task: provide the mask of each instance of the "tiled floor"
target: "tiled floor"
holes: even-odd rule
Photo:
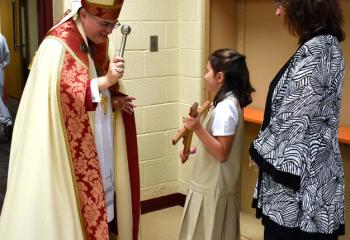
[[[178,235],[181,221],[182,213],[183,208],[178,206],[177,207],[173,207],[153,212],[148,213],[141,216],[141,228],[142,240],[177,240]]]
[[[256,218],[254,215],[248,213],[242,212],[241,211],[240,218],[240,219],[241,240],[263,240],[263,227],[261,223],[261,220]]]
[[[183,207],[173,207],[145,214],[141,216],[141,228],[142,240],[177,240],[181,221]],[[245,213],[241,213],[241,240],[263,240],[263,228],[259,220],[256,219],[253,215]]]
[[[6,189],[7,177],[8,168],[8,164],[10,149],[10,141],[8,141],[3,132],[2,126],[0,126],[0,213],[2,208],[5,193]],[[18,107],[18,101],[10,98],[6,104],[8,107],[13,119],[15,119],[16,112]]]
[[[4,196],[6,189],[7,176],[8,168],[8,159],[10,147],[10,144],[3,133],[2,129],[0,129],[0,211],[1,213],[2,203],[3,205]]]

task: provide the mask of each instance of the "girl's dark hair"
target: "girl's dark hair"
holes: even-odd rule
[[[338,0],[275,0],[275,3],[280,4],[284,8],[285,12],[285,21],[291,34],[299,36],[299,43],[305,42],[311,39],[315,33],[320,32],[333,35],[341,42],[345,39],[345,34],[342,28],[343,22],[344,22],[341,8]]]
[[[214,72],[216,74],[221,71],[224,75],[224,83],[218,91],[214,98],[213,102],[215,107],[220,101],[222,101],[228,92],[232,92],[237,98],[239,102],[241,108],[243,108],[252,102],[251,93],[256,90],[251,86],[249,79],[249,72],[244,58],[246,57],[231,49],[219,49],[212,53],[209,57],[209,61]]]

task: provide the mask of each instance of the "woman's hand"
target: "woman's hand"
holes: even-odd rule
[[[137,107],[133,104],[132,100],[133,101],[137,98],[130,96],[112,96],[112,105],[114,109],[119,109],[129,114],[133,114],[134,112],[134,108]]]

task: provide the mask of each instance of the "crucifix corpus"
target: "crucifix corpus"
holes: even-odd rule
[[[177,134],[175,136],[172,140],[172,144],[175,145],[176,145],[178,141],[182,138],[183,138],[184,152],[184,154],[186,154],[190,152],[191,143],[192,139],[193,131],[190,130],[185,128],[185,126],[182,127],[182,128],[178,130]],[[209,107],[211,102],[207,100],[198,108],[198,104],[196,101],[190,108],[189,115],[192,117],[197,117],[198,115],[201,116]],[[184,163],[188,160],[186,159],[181,161]]]

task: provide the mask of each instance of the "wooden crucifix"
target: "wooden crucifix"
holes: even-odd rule
[[[190,151],[191,143],[192,139],[193,131],[190,130],[185,128],[185,126],[178,130],[178,131],[174,138],[172,140],[172,144],[175,145],[176,145],[178,141],[182,138],[183,138],[184,151],[184,154],[188,154]],[[201,116],[209,107],[211,102],[207,100],[207,101],[204,102],[198,110],[198,103],[194,103],[191,107],[189,113],[190,116],[193,117]],[[188,160],[186,159],[181,161],[184,163]]]

